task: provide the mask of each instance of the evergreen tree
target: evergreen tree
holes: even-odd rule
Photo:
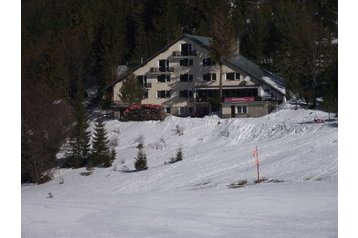
[[[97,166],[102,164],[106,167],[110,166],[111,164],[111,156],[110,151],[108,145],[107,133],[104,126],[103,120],[98,117],[96,121],[94,135],[92,141],[91,162],[92,166]]]
[[[140,84],[144,82],[138,82],[134,74],[131,74],[124,80],[119,92],[119,96],[123,102],[131,104],[140,103],[143,98],[144,94],[143,84]]]
[[[90,154],[90,133],[88,130],[89,125],[87,121],[88,120],[85,108],[82,101],[82,97],[78,95],[77,97],[75,109],[75,123],[74,134],[71,140],[70,145],[71,146],[69,154],[66,161],[66,166],[77,168],[84,166],[88,161]]]
[[[138,149],[138,151],[135,163],[135,167],[137,171],[146,170],[148,168],[147,165],[147,160],[146,155],[143,148],[142,147]]]
[[[154,26],[156,27],[156,32],[158,32],[158,45],[167,45],[170,43],[182,34],[182,30],[181,27],[178,22],[178,16],[177,16],[179,12],[177,8],[177,4],[176,4],[171,0],[166,0],[163,4],[161,11],[161,14],[158,20],[156,22],[158,23]]]
[[[325,73],[324,73],[323,77],[325,81],[324,86],[325,86],[323,92],[324,90],[323,101],[322,106],[325,111],[329,112],[329,119],[331,119],[331,113],[335,113],[337,116],[338,112],[338,61],[336,61],[331,64],[330,68],[326,69]]]

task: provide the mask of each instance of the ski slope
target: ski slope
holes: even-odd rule
[[[328,114],[320,111],[283,109],[260,118],[219,119],[215,116],[200,118],[185,118],[169,117],[163,121],[131,122],[107,121],[106,127],[110,144],[115,147],[117,157],[112,168],[96,168],[92,176],[80,176],[83,169],[56,169],[54,180],[42,185],[22,185],[22,237],[238,237],[336,237],[338,233],[338,197],[337,192],[338,168],[338,121],[313,123],[314,118],[328,119]],[[133,169],[139,137],[144,137],[144,147],[148,161],[148,170],[137,172]],[[268,180],[256,185],[256,164],[251,151],[258,145],[260,163],[260,177]],[[184,156],[183,161],[165,165],[181,145]],[[231,188],[233,184],[244,180],[248,181],[243,187]],[[178,127],[184,133],[180,137],[176,132]],[[65,149],[58,154],[59,159],[65,153]],[[47,198],[49,193],[53,193],[53,198]]]

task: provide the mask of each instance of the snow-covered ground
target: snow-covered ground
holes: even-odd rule
[[[108,121],[106,125],[110,142],[116,149],[117,157],[112,168],[96,168],[92,176],[81,176],[82,169],[60,169],[55,171],[55,179],[43,185],[22,185],[22,237],[337,237],[338,233],[338,121],[313,123],[314,118],[328,119],[328,114],[320,111],[283,109],[260,118],[220,119],[214,116],[203,118],[186,118],[168,117],[165,121],[129,122]],[[138,139],[141,135],[144,139],[145,151],[147,155],[149,170],[134,172],[134,162],[137,151]],[[256,165],[251,151],[258,145],[261,178],[267,178],[266,182],[255,184],[256,174]],[[183,148],[184,160],[176,163],[163,165],[173,157],[180,146]],[[243,187],[235,188],[231,185],[244,180],[248,181]],[[176,132],[177,128],[184,132],[180,137]],[[48,199],[48,193],[52,193],[53,197]]]

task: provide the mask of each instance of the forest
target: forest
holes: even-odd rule
[[[289,97],[294,96],[302,98],[314,105],[316,98],[320,97],[324,99],[323,110],[338,113],[338,0],[319,0],[315,1],[301,0],[202,0],[198,1],[186,0],[177,1],[171,0],[105,0],[27,0],[21,2],[21,181],[41,183],[46,175],[57,165],[55,157],[60,147],[73,132],[73,124],[78,101],[88,97],[88,89],[96,88],[99,92],[117,79],[117,69],[119,65],[135,66],[183,34],[211,36],[213,22],[219,6],[226,5],[227,25],[232,26],[240,43],[240,54],[284,78]],[[110,104],[110,96],[100,92],[95,103],[100,108],[108,108]]]

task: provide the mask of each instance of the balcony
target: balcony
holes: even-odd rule
[[[197,51],[195,50],[191,50],[193,51],[173,51],[172,56],[175,57],[184,57],[193,56],[197,56]]]
[[[144,83],[143,85],[145,89],[148,89],[152,87],[152,83]]]
[[[163,74],[170,73],[174,72],[174,67],[151,67],[150,69],[150,73],[155,74]]]

